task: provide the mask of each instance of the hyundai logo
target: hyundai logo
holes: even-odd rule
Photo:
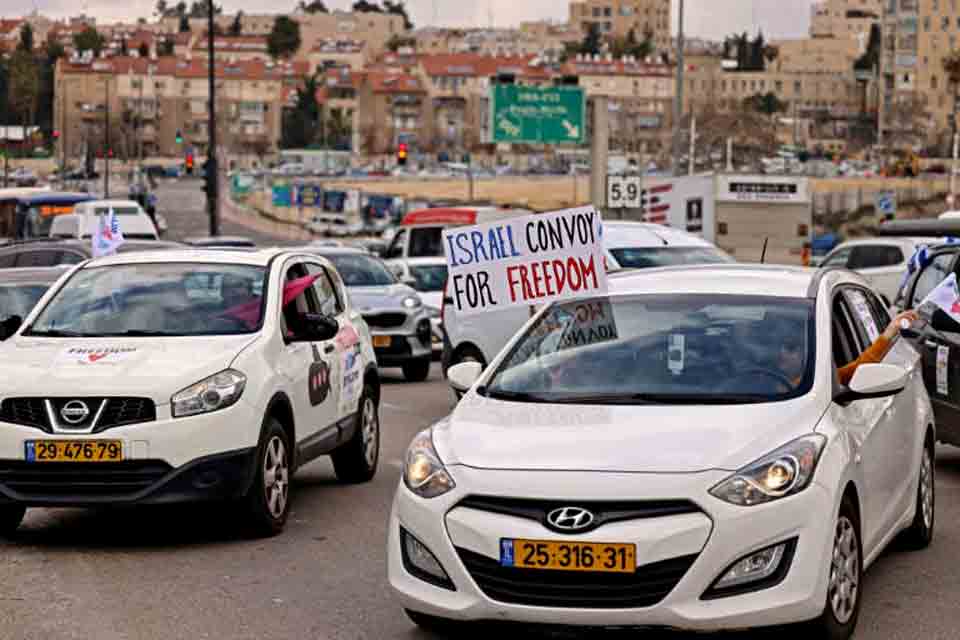
[[[86,403],[78,400],[74,400],[67,403],[61,408],[60,413],[63,420],[69,424],[74,425],[80,424],[90,415],[90,411]]]
[[[564,507],[550,511],[547,515],[546,520],[548,525],[557,530],[563,532],[574,532],[581,531],[590,527],[594,523],[595,519],[594,514],[585,509],[577,507]]]

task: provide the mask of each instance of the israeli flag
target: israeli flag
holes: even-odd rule
[[[96,221],[96,225],[92,235],[92,251],[94,257],[98,257],[115,254],[117,250],[125,241],[120,226],[119,221],[116,216],[113,208],[111,207],[106,215],[101,215]]]

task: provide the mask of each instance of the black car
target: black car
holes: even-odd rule
[[[17,242],[0,246],[0,269],[32,267],[49,267],[76,264],[92,258],[92,247],[89,240],[65,240],[54,239]],[[140,240],[129,240],[118,248],[119,254],[138,251],[182,249],[184,245],[172,242]]]
[[[960,447],[960,324],[938,308],[918,328],[903,332],[922,355],[924,381],[935,411],[938,441]],[[932,290],[951,274],[960,275],[960,241],[945,241],[927,245],[926,249],[912,259],[908,274],[893,304],[898,311],[917,309]],[[880,227],[879,236],[933,236],[960,239],[960,224],[932,220],[886,223]]]
[[[12,316],[26,317],[46,291],[65,271],[65,266],[55,268],[38,268],[8,269],[0,270],[0,322]]]

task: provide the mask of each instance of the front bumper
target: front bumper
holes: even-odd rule
[[[376,345],[378,336],[387,336],[391,339],[389,346],[379,347],[374,345],[374,350],[378,366],[385,367],[398,367],[411,362],[421,360],[429,360],[432,356],[432,346],[430,340],[425,343],[415,335],[405,335],[371,330],[371,334]]]
[[[17,503],[29,506],[85,506],[115,504],[153,504],[231,499],[245,494],[252,482],[262,417],[256,410],[242,400],[225,410],[183,418],[171,419],[169,406],[157,406],[157,421],[109,429],[94,435],[53,434],[34,428],[0,423],[0,502]],[[115,463],[38,463],[25,461],[25,442],[29,440],[109,440],[122,441],[124,461]]]
[[[813,619],[821,613],[826,599],[827,572],[833,520],[824,516],[835,509],[830,492],[815,484],[783,502],[747,509],[733,507],[710,497],[706,490],[728,475],[722,471],[680,475],[636,474],[529,473],[452,468],[458,489],[435,500],[424,500],[412,494],[402,483],[397,491],[389,524],[388,569],[390,584],[405,608],[444,618],[581,626],[659,627],[706,631],[777,625]],[[535,606],[508,603],[491,597],[480,585],[483,577],[468,570],[466,562],[481,556],[498,564],[500,538],[600,542],[624,542],[636,544],[638,564],[642,566],[694,557],[674,586],[654,605],[631,608],[560,606]],[[704,512],[610,523],[582,535],[566,536],[553,532],[537,521],[456,506],[467,495],[516,496],[516,487],[523,487],[523,497],[555,501],[597,500],[597,496],[613,496],[622,501],[632,494],[646,500],[663,500],[685,495]],[[776,585],[755,592],[707,600],[701,597],[729,566],[746,555],[795,538],[798,542],[786,577]],[[403,565],[399,533],[401,526],[431,550],[455,586],[455,591],[438,587],[412,576]],[[544,571],[543,581],[551,581],[553,572]]]

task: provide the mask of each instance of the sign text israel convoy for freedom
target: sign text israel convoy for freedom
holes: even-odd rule
[[[510,218],[481,225],[449,228],[444,231],[444,245],[450,276],[448,295],[452,297],[456,313],[466,315],[498,310],[521,305],[538,305],[562,300],[603,295],[607,290],[601,217],[593,207],[582,207],[563,211]]]

